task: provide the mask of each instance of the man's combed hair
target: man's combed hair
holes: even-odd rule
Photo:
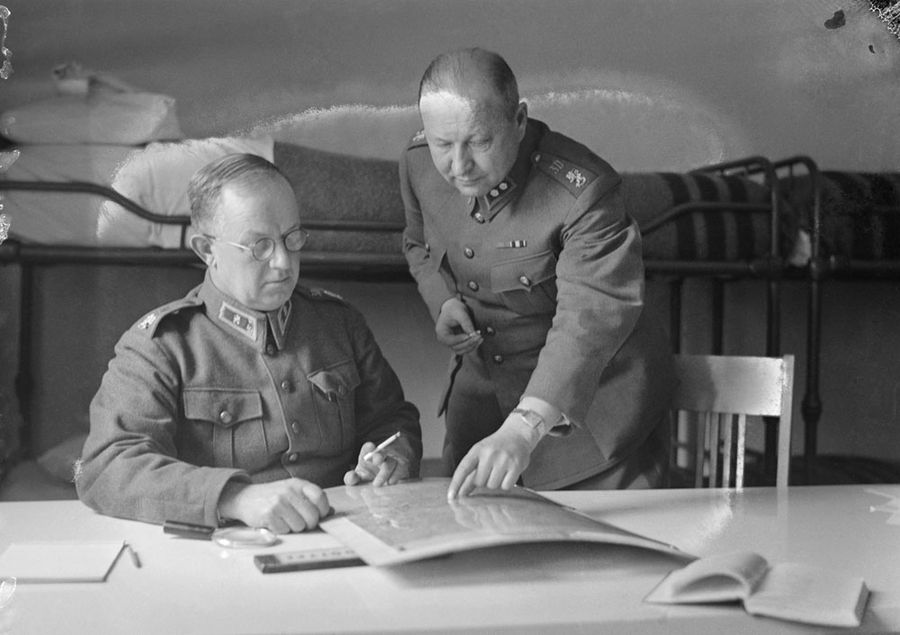
[[[191,178],[187,192],[193,226],[200,231],[207,231],[214,224],[218,200],[224,187],[230,184],[241,186],[251,185],[264,178],[271,179],[278,177],[285,178],[283,174],[274,164],[262,157],[252,154],[230,154],[208,164],[196,172]]]
[[[497,53],[476,47],[460,49],[442,54],[433,59],[424,73],[419,85],[418,101],[426,94],[445,90],[463,96],[466,88],[476,82],[483,82],[495,90],[500,97],[503,114],[510,118],[514,117],[520,100],[516,78],[506,61]]]

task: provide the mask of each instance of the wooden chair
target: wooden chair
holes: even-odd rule
[[[680,463],[687,459],[688,466],[694,471],[693,486],[743,488],[744,482],[746,449],[746,429],[748,416],[778,417],[776,487],[787,487],[789,477],[794,356],[772,357],[692,355],[675,354],[676,375],[679,381],[673,400],[673,434],[673,471],[682,470]]]

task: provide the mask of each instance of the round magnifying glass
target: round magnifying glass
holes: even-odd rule
[[[219,528],[179,521],[169,521],[164,522],[164,532],[184,538],[211,540],[221,546],[231,548],[262,547],[277,544],[279,540],[275,533],[266,528],[238,525]]]
[[[233,548],[263,547],[273,545],[277,543],[279,539],[273,532],[265,528],[256,528],[239,526],[216,529],[211,536],[211,540],[222,547]]]

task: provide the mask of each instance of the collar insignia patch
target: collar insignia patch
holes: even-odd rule
[[[237,308],[226,302],[222,302],[218,315],[218,319],[231,327],[249,339],[255,341],[257,337],[257,321],[256,317]]]

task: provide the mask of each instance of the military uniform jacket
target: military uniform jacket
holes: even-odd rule
[[[325,487],[341,484],[344,473],[356,464],[359,449],[364,441],[378,442],[402,429],[406,445],[394,446],[411,460],[411,474],[417,474],[421,451],[421,434],[416,407],[405,401],[398,378],[383,357],[361,314],[334,295],[298,286],[291,298],[279,311],[263,313],[246,308],[218,291],[208,278],[184,298],[149,313],[122,336],[90,408],[91,426],[76,484],[81,500],[104,514],[160,523],[168,519],[217,525],[217,502],[227,481],[262,482],[298,477]]]
[[[644,274],[640,233],[622,206],[619,176],[609,165],[581,144],[549,130],[544,123],[530,119],[515,163],[507,177],[480,199],[463,196],[435,170],[423,133],[416,134],[400,161],[400,178],[406,216],[404,251],[420,293],[435,318],[448,297],[459,297],[466,303],[485,338],[477,353],[488,367],[501,408],[512,409],[523,394],[538,397],[559,408],[575,424],[576,430],[565,438],[547,438],[540,443],[524,476],[526,485],[556,488],[602,471],[618,462],[658,424],[666,409],[672,383],[671,356],[662,330],[652,325],[643,313]]]

